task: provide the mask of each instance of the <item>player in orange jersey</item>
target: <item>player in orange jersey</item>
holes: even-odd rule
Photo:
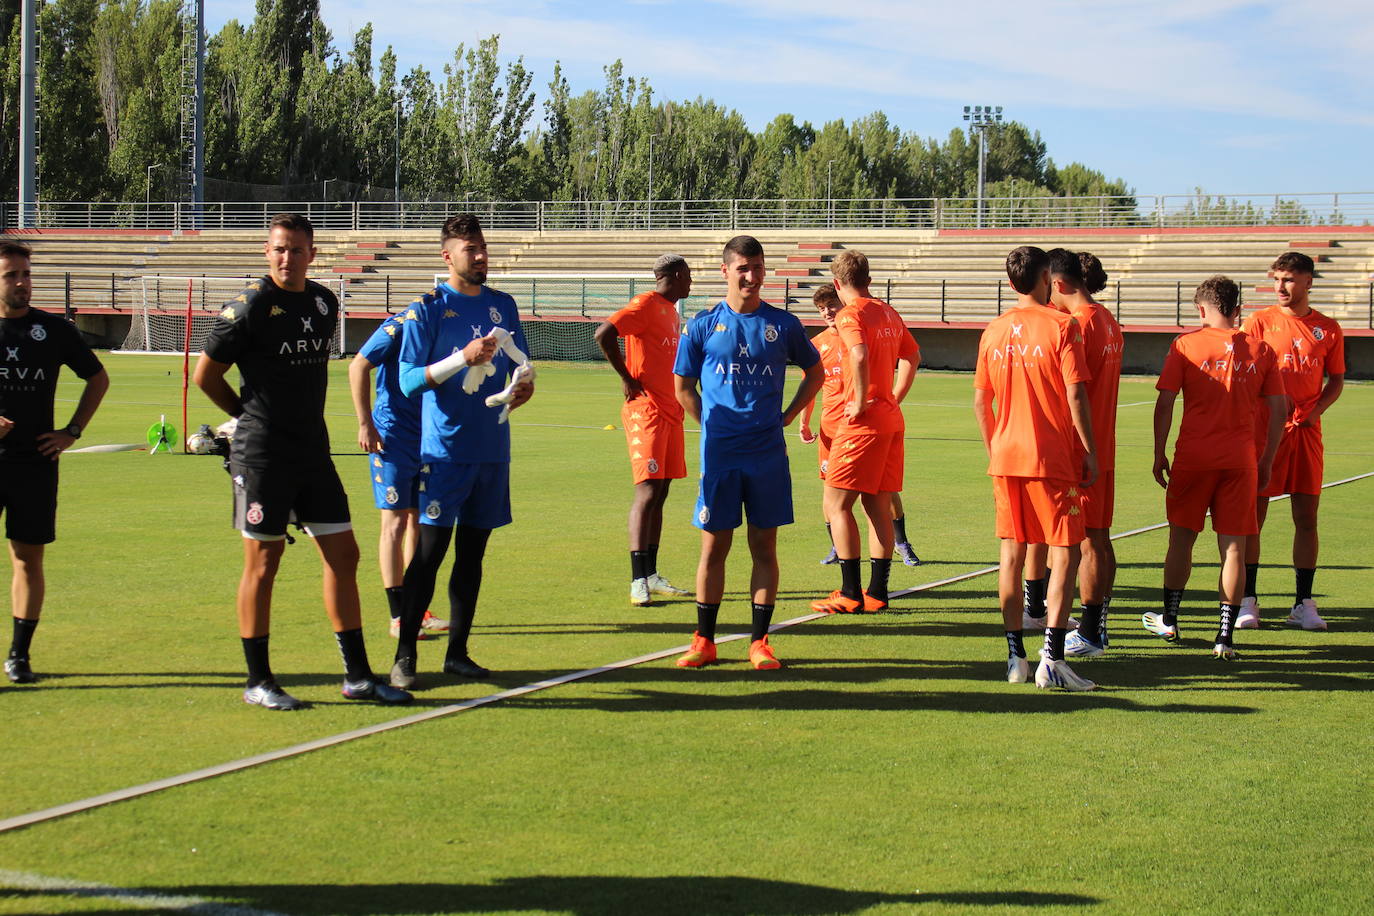
[[[1275,353],[1265,342],[1233,327],[1240,308],[1239,287],[1227,277],[1215,276],[1199,285],[1194,300],[1203,327],[1174,339],[1156,386],[1159,392],[1154,415],[1154,477],[1166,491],[1169,542],[1164,567],[1163,611],[1141,616],[1146,629],[1172,643],[1180,637],[1177,617],[1191,569],[1193,546],[1209,509],[1221,557],[1219,627],[1212,647],[1215,658],[1234,659],[1233,630],[1240,611],[1244,580],[1244,553],[1247,538],[1258,533],[1255,494],[1268,482],[1282,427],[1284,391]],[[1175,401],[1181,391],[1185,406],[1171,466],[1164,454]],[[1256,417],[1267,413],[1263,450],[1257,461],[1254,448]]]
[[[655,290],[639,295],[597,327],[593,337],[621,379],[625,400],[621,413],[629,447],[635,491],[628,522],[631,568],[630,604],[649,607],[652,594],[684,596],[690,593],[674,586],[658,572],[657,561],[664,506],[672,480],[685,477],[683,409],[677,400],[672,370],[679,338],[678,302],[690,293],[692,278],[688,263],[676,254],[664,254],[654,263]],[[625,355],[621,354],[619,340],[625,338]]]
[[[1308,301],[1314,273],[1313,259],[1299,252],[1287,251],[1278,257],[1270,268],[1279,302],[1248,317],[1241,328],[1269,344],[1277,354],[1289,405],[1283,434],[1268,487],[1260,491],[1257,507],[1258,522],[1262,531],[1270,497],[1291,493],[1291,511],[1295,529],[1292,554],[1296,580],[1294,602],[1286,623],[1309,630],[1327,630],[1311,595],[1318,557],[1318,514],[1324,459],[1320,417],[1341,395],[1346,370],[1342,329],[1336,322],[1312,309]],[[1247,542],[1245,599],[1238,627],[1258,628],[1260,613],[1255,588],[1262,541],[1258,533]]]
[[[844,306],[836,319],[836,332],[845,351],[840,361],[845,416],[832,442],[823,499],[841,569],[842,587],[811,606],[818,612],[875,612],[888,606],[888,583],[894,543],[892,496],[901,489],[904,473],[904,419],[894,390],[906,391],[919,360],[919,348],[899,315],[889,305],[871,296],[869,263],[862,253],[853,249],[842,252],[831,264],[835,287]],[[869,521],[870,576],[868,589],[860,588],[860,534],[851,509],[860,500]]]
[[[1048,255],[1039,248],[1025,246],[1012,251],[1005,262],[1009,280],[1018,297],[1017,305],[989,323],[980,340],[974,387],[974,410],[989,458],[1000,543],[999,596],[1008,648],[1007,680],[1017,684],[1030,679],[1024,646],[1019,586],[1029,544],[1048,544],[1051,567],[1045,644],[1034,680],[1038,686],[1090,691],[1096,684],[1077,675],[1063,659],[1072,584],[1075,580],[1084,532],[1080,490],[1096,482],[1097,458],[1086,382],[1089,378],[1081,330],[1075,318],[1050,306],[1050,267]]]

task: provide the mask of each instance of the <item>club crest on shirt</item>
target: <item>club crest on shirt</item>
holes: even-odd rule
[[[321,315],[327,315],[329,310],[327,303],[319,296],[315,296],[315,304],[318,310]]]
[[[1323,340],[1325,335],[1323,329],[1319,327],[1313,329],[1312,333],[1314,338],[1319,341]]]
[[[255,502],[250,503],[246,513],[245,518],[248,524],[255,525],[261,524],[264,517],[263,508],[261,503]]]
[[[659,470],[659,465],[656,459],[650,458],[646,465],[647,469],[650,474],[657,474]]]
[[[704,525],[708,523],[710,518],[710,512],[708,507],[703,506],[698,513],[698,520],[700,524]]]
[[[774,342],[778,339],[779,333],[777,326],[770,324],[765,326],[764,337],[767,342]]]
[[[385,500],[389,505],[393,505],[397,503],[399,499],[399,494],[394,486],[387,486],[385,493]]]
[[[437,500],[431,500],[425,510],[426,517],[432,520],[438,519],[442,511],[441,503]]]
[[[30,328],[30,337],[36,341],[42,341],[46,339],[47,334],[46,329],[39,325],[35,325]]]
[[[500,325],[502,322],[502,317],[500,311],[495,306],[489,307],[489,318],[494,325]]]

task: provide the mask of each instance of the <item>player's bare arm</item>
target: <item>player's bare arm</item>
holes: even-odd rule
[[[1317,420],[1340,396],[1343,390],[1344,373],[1338,375],[1328,375],[1328,379],[1319,398],[1310,411],[1299,423],[1300,426],[1314,426]]]
[[[594,332],[594,339],[614,371],[620,376],[626,402],[644,394],[642,384],[629,371],[626,365],[618,343],[620,335],[614,324],[609,321],[602,321]]]
[[[1097,479],[1098,462],[1091,418],[1091,406],[1085,382],[1070,383],[1067,388],[1071,417],[1082,446],[1085,450],[1081,483],[1085,486],[1092,486]]]
[[[824,383],[824,367],[819,359],[813,365],[804,370],[804,379],[782,416],[783,426],[788,426],[804,407],[806,403],[814,399]]]
[[[701,422],[701,398],[697,386],[699,380],[695,377],[687,377],[676,375],[674,377],[676,397],[686,413],[699,423]]]
[[[893,395],[896,402],[900,404],[908,394],[913,383],[918,366],[918,362],[900,357],[897,363],[893,387]]]
[[[366,453],[376,453],[383,451],[384,443],[372,420],[371,389],[371,374],[375,367],[364,355],[358,354],[351,362],[348,370],[350,391],[359,425],[357,440],[360,448]]]
[[[976,419],[979,427],[986,453],[991,457],[991,440],[995,427],[994,396],[991,391],[980,388],[975,388],[973,405]]]
[[[799,429],[799,435],[800,441],[804,444],[810,444],[816,441],[816,437],[810,426],[810,421],[814,408],[816,398],[812,397],[803,407],[800,420]]]
[[[0,417],[0,438],[4,438],[14,427],[14,422],[6,417]]]
[[[242,401],[225,379],[231,364],[221,363],[203,354],[199,358],[193,374],[193,380],[212,402],[231,417],[238,417],[243,411]]]
[[[1178,393],[1171,391],[1160,391],[1157,398],[1153,419],[1154,458],[1152,471],[1154,477],[1161,487],[1167,489],[1168,482],[1169,464],[1166,455],[1167,441],[1172,422],[1174,404]],[[1276,415],[1281,428],[1282,414],[1276,411]],[[1281,405],[1283,396],[1274,396]],[[1272,453],[1270,459],[1272,463]]]
[[[109,387],[109,379],[106,371],[102,370],[86,381],[76,409],[68,424],[83,428],[89,424]],[[60,453],[70,447],[77,440],[63,429],[37,435],[36,439],[38,450],[46,456],[56,460]]]
[[[1283,393],[1265,396],[1269,412],[1265,449],[1257,463],[1258,482],[1258,490],[1263,491],[1268,485],[1272,472],[1272,467],[1282,436],[1284,425],[1284,415],[1282,411],[1286,397]]]

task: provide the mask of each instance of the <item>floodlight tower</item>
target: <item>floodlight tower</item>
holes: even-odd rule
[[[963,107],[963,120],[969,123],[970,129],[980,135],[977,198],[977,228],[984,228],[984,208],[987,141],[986,130],[993,125],[1002,123],[1003,117],[1003,106],[976,105]]]
[[[21,14],[21,51],[19,137],[19,181],[18,194],[19,202],[18,225],[23,228],[36,227],[37,181],[36,156],[37,148],[37,109],[36,104],[37,82],[37,0],[23,0]]]

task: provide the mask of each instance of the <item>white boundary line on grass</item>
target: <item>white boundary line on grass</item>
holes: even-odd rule
[[[685,651],[689,646],[682,645],[591,668],[567,673],[506,690],[322,738],[161,779],[37,811],[0,820],[0,833],[14,830],[115,803],[346,743],[358,739],[485,706],[606,673],[669,657]],[[985,568],[905,589],[891,595],[896,598],[997,572],[997,565]],[[823,613],[810,613],[774,624],[769,629],[773,632],[831,616]],[[1115,540],[1167,527],[1167,523],[1160,523],[1112,535]],[[1323,490],[1374,476],[1373,471],[1323,485]],[[717,644],[743,640],[748,634],[738,633],[717,638]],[[1271,497],[1271,503],[1288,497]]]
[[[283,916],[274,912],[213,902],[197,897],[161,894],[156,892],[122,888],[77,880],[0,869],[0,886],[17,889],[41,891],[79,897],[115,900],[135,911],[141,910],[170,911],[207,916]]]

